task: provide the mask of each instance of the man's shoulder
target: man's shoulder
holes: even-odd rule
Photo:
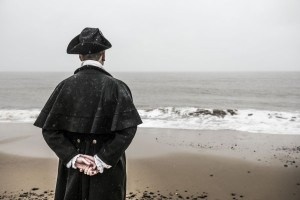
[[[117,90],[123,89],[130,91],[130,89],[127,84],[123,81],[117,78],[110,76],[104,74],[103,76],[95,76],[98,81],[105,84],[106,86],[114,88]],[[68,84],[72,84],[72,82],[77,81],[78,81],[78,77],[80,79],[77,74],[74,74],[62,80],[57,86],[58,89],[60,87],[67,83]],[[89,77],[86,78],[89,79]]]
[[[124,89],[130,91],[130,89],[127,84],[123,81],[119,79],[115,78],[113,79],[115,80],[113,80],[118,88],[119,90],[121,90],[119,89],[124,90]]]

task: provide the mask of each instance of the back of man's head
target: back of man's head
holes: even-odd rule
[[[85,55],[81,54],[79,56],[81,61],[90,60],[92,60],[99,61],[104,52],[105,51],[100,51],[102,52],[99,52],[91,54],[83,54]]]

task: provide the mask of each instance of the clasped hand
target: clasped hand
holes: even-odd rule
[[[97,169],[97,165],[96,165],[94,157],[93,157],[89,155],[81,155],[76,159],[75,164],[76,168],[79,169],[80,172],[82,172],[87,175],[92,176],[93,176],[99,173],[99,170]]]

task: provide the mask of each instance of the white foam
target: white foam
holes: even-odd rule
[[[138,110],[141,116],[143,121],[142,127],[168,128],[183,129],[210,130],[221,130],[225,129],[251,132],[258,133],[285,134],[300,134],[300,111],[290,112],[281,112],[264,110],[248,109],[244,109],[236,110],[236,115],[232,115],[226,110],[222,110],[227,114],[223,117],[220,117],[212,115],[195,113],[200,108],[190,107],[163,107],[159,108],[146,110]],[[24,110],[14,110],[4,109],[0,111],[0,122],[18,122],[33,123],[40,112],[38,109]],[[205,109],[211,111],[214,109]]]
[[[0,110],[0,122],[28,122],[28,123],[32,122],[36,119],[40,112],[40,110],[36,109],[26,110],[16,109],[18,110],[2,109],[4,110]]]
[[[140,127],[172,128],[185,129],[210,130],[221,130],[226,129],[259,133],[284,134],[300,134],[300,112],[283,112],[249,109],[236,110],[237,115],[231,115],[227,110],[223,110],[227,114],[223,117],[205,114],[200,114],[197,116],[190,115],[199,109],[192,107],[175,108],[173,107],[166,107],[150,110],[142,110],[139,112],[144,122]],[[211,111],[213,109],[205,109]]]

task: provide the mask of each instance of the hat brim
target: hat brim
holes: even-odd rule
[[[76,37],[71,40],[67,48],[67,53],[70,54],[91,54],[103,51],[112,47],[111,43],[105,38],[104,37],[102,38],[104,44],[96,43],[91,43],[87,42],[81,43],[79,40],[79,36],[81,35],[77,35]]]

